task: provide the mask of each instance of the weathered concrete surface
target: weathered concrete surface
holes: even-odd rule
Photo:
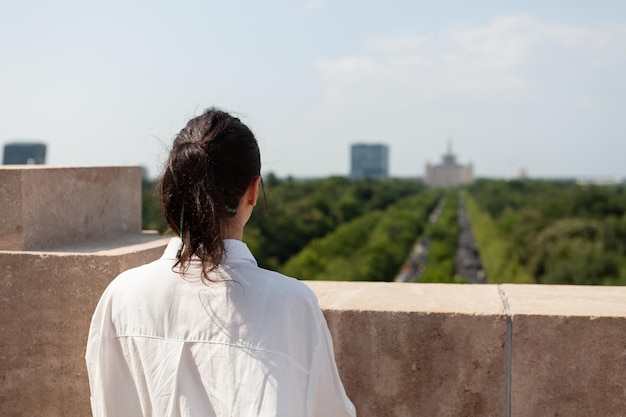
[[[348,394],[355,404],[360,417],[467,416],[507,416],[507,371],[511,375],[511,416],[622,416],[626,407],[625,377],[626,373],[626,288],[417,284],[379,283],[306,282],[316,293],[327,318],[334,342],[337,363]],[[89,393],[84,362],[84,352],[90,316],[101,293],[111,279],[121,271],[159,256],[167,239],[87,253],[0,252],[1,287],[0,332],[0,409],[3,415],[26,416],[89,416]],[[512,366],[507,370],[506,305],[510,308],[512,320]]]
[[[158,259],[168,241],[154,233],[141,232],[141,169],[136,167],[54,168],[38,166],[0,167],[0,342],[0,409],[3,416],[85,416],[90,414],[89,393],[84,357],[89,322],[96,304],[108,283],[122,271]]]
[[[89,393],[84,357],[89,322],[95,306],[107,284],[122,271],[151,261],[160,256],[168,240],[151,233],[132,237],[124,236],[116,243],[115,238],[100,243],[98,250],[87,253],[57,252],[22,252],[0,251],[0,392],[0,408],[2,416],[90,416]]]
[[[56,246],[76,242],[102,239],[126,233],[141,233],[141,169],[137,167],[101,167],[77,168],[38,166],[0,166],[0,250],[46,250]]]
[[[626,287],[502,285],[511,310],[513,335],[511,397],[512,416],[626,416]]]
[[[502,416],[505,411],[505,365],[504,346],[506,331],[506,317],[496,286],[380,283],[306,282],[316,293],[324,310],[334,341],[336,359],[347,393],[355,404],[359,417],[460,416]]]

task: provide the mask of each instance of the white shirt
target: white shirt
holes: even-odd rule
[[[162,257],[152,263],[124,272],[111,282],[101,298],[92,320],[86,354],[91,393],[92,412],[95,417],[173,416],[225,416],[339,417],[356,415],[354,407],[346,395],[337,371],[330,334],[314,293],[299,281],[259,267],[245,244],[236,240],[225,240],[226,252],[224,261],[212,278],[218,282],[202,283],[196,267],[183,277],[172,269],[181,240],[173,238]]]

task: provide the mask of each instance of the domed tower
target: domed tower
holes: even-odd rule
[[[451,140],[448,140],[447,152],[442,157],[441,163],[436,165],[426,164],[426,170],[424,180],[425,184],[434,188],[447,188],[474,183],[473,173],[473,166],[471,163],[467,165],[461,165],[456,161],[456,157],[452,151],[452,147]]]

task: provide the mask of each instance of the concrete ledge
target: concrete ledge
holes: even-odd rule
[[[337,310],[394,312],[443,313],[481,315],[500,315],[504,316],[505,312],[497,286],[483,285],[416,284],[412,283],[362,282],[331,281],[304,281],[316,293],[322,309],[332,311]]]
[[[97,167],[79,168],[38,166],[0,166],[0,232],[0,250],[46,250],[61,245],[92,240],[97,240],[122,234],[141,232],[141,169],[137,167]]]
[[[505,312],[496,286],[384,283],[306,282],[316,293],[326,316],[333,337],[336,358],[347,393],[355,404],[359,417],[446,416],[500,416],[505,409],[505,337],[507,328]]]
[[[116,247],[112,238],[104,246],[105,250],[88,253],[60,252],[22,252],[0,251],[0,286],[1,290],[0,311],[0,407],[2,415],[21,416],[90,416],[89,390],[84,361],[84,354],[90,320],[97,302],[108,283],[122,271],[158,258],[169,240],[154,234],[146,234],[135,237],[143,242],[127,245],[129,236],[122,237]]]
[[[468,416],[533,416],[556,415],[579,416],[621,416],[626,408],[624,381],[626,369],[626,288],[510,285],[462,285],[328,282],[306,282],[317,294],[333,337],[336,359],[348,394],[357,407],[359,417]],[[156,240],[116,248],[107,243],[94,252],[0,252],[1,285],[0,356],[0,409],[7,415],[81,416],[90,414],[88,386],[83,358],[89,322],[97,301],[108,282],[121,271],[157,258],[168,240],[154,236]]]
[[[626,287],[511,285],[464,285],[322,282],[307,282],[317,295],[327,318],[335,345],[336,358],[348,394],[355,403],[360,417],[379,416],[582,416],[622,416],[626,407],[626,390],[624,386],[626,371]]]
[[[561,416],[626,416],[626,287],[502,285],[512,314],[512,339],[511,400],[512,416],[556,415]]]

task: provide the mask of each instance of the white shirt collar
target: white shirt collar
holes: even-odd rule
[[[257,266],[257,262],[247,246],[244,242],[234,239],[224,239],[224,243],[226,251],[222,263],[239,263],[246,262]],[[181,238],[176,237],[171,239],[162,256],[161,259],[165,259],[176,260],[176,255],[182,244]]]

